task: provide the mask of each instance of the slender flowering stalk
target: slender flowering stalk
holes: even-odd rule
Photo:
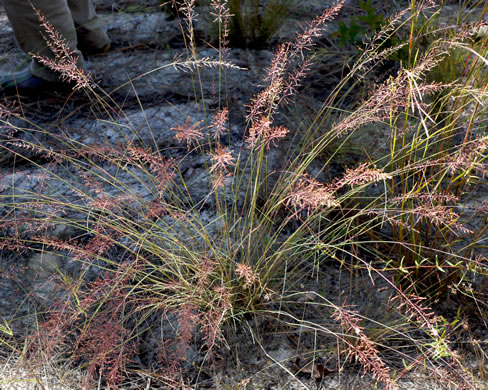
[[[174,69],[182,71],[194,71],[199,68],[206,68],[213,69],[221,67],[229,69],[245,70],[245,68],[240,67],[228,61],[222,60],[217,60],[210,57],[207,57],[188,59],[185,60],[177,56],[169,66],[172,66]],[[151,72],[163,68],[157,68]],[[169,65],[165,65],[165,67]]]
[[[230,12],[229,4],[228,0],[211,0],[210,4],[212,8],[211,15],[215,17],[214,23],[218,23],[220,32],[219,47],[219,52],[221,59],[225,59],[228,52],[227,48],[226,48],[229,42],[228,38],[230,31],[230,21],[232,16],[233,16]]]
[[[278,46],[273,59],[266,73],[265,80],[268,84],[263,91],[254,97],[248,107],[247,120],[251,123],[249,135],[246,140],[247,144],[252,148],[264,146],[269,148],[270,142],[285,137],[284,128],[274,128],[273,132],[266,132],[272,128],[273,118],[278,108],[281,103],[288,100],[294,94],[310,67],[311,59],[305,57],[305,52],[309,51],[313,45],[313,41],[322,34],[325,29],[324,24],[335,16],[343,6],[344,0],[339,0],[334,6],[326,10],[322,14],[307,25],[303,32],[297,35],[294,43],[282,44]],[[259,137],[266,133],[268,138],[263,143],[258,141]]]
[[[303,59],[304,52],[312,49],[315,39],[321,36],[325,30],[325,24],[336,16],[338,15],[344,4],[346,0],[338,0],[335,5],[325,10],[322,14],[318,16],[311,22],[307,24],[305,29],[300,33],[296,35],[294,47],[294,52],[300,54]]]
[[[194,59],[196,59],[196,51],[194,29],[194,23],[197,19],[197,15],[195,11],[195,0],[177,0],[176,2],[180,8],[178,10],[183,13],[185,22],[187,27],[187,39],[189,40],[190,44],[191,53]]]

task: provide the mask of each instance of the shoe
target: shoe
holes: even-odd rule
[[[37,95],[45,93],[51,93],[57,91],[65,91],[69,88],[69,84],[60,82],[51,82],[35,76],[30,73],[29,68],[26,68],[18,72],[0,77],[0,94],[7,95]]]
[[[94,48],[86,46],[87,47],[80,45],[79,43],[78,48],[82,53],[85,58],[89,56],[94,56],[104,54],[110,51],[112,47],[111,42],[108,42],[107,44],[100,48]]]

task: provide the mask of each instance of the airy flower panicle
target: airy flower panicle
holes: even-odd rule
[[[284,83],[282,79],[276,79],[271,83],[262,91],[255,97],[251,100],[251,104],[249,106],[249,112],[247,116],[247,120],[253,123],[258,122],[264,117],[271,119],[277,108],[280,96]]]
[[[422,204],[416,207],[411,211],[412,215],[416,216],[416,220],[415,223],[418,224],[423,218],[431,222],[438,227],[447,227],[456,229],[460,232],[470,234],[474,232],[458,222],[460,216],[450,208],[443,205]]]
[[[233,15],[230,12],[228,0],[211,0],[210,5],[213,9],[210,13],[215,17],[214,22],[220,23],[221,27],[219,46],[220,53],[225,55],[226,51],[225,48],[229,42],[228,43],[228,38],[230,31],[230,20]]]
[[[342,8],[344,4],[345,0],[339,0],[335,5],[327,9],[320,15],[315,18],[312,22],[308,23],[301,33],[297,34],[295,41],[294,47],[295,51],[299,53],[303,56],[304,51],[310,50],[312,48],[314,39],[318,37],[322,34],[325,29],[325,23],[331,20],[339,13]]]
[[[355,359],[361,363],[364,369],[364,373],[371,372],[373,376],[385,384],[389,390],[393,385],[393,381],[390,375],[390,370],[380,356],[373,341],[366,335],[360,324],[361,318],[358,312],[353,310],[347,309],[344,305],[341,307],[336,307],[332,317],[336,320],[341,323],[347,333],[354,335],[354,341],[350,341],[344,337],[344,341],[348,346],[347,351],[350,355],[350,360]]]
[[[276,141],[285,138],[289,132],[289,131],[286,127],[282,126],[275,126],[270,128],[268,132],[264,135],[263,144],[267,147],[265,148],[269,149],[271,144],[275,144]]]
[[[373,183],[384,180],[391,179],[392,175],[384,172],[383,169],[369,168],[367,163],[363,163],[354,169],[347,169],[342,179],[336,183],[337,188],[340,188],[346,185],[352,186]]]
[[[236,266],[236,273],[239,279],[243,279],[244,283],[243,288],[247,289],[254,285],[255,283],[259,281],[259,278],[255,271],[248,265],[243,263],[238,263]]]
[[[184,125],[178,125],[170,129],[176,132],[175,138],[178,142],[182,143],[186,142],[188,150],[190,150],[191,145],[198,142],[203,136],[201,128],[199,127],[200,121],[192,124],[189,116],[187,116],[186,120]]]
[[[202,326],[201,331],[207,347],[211,353],[217,345],[223,340],[222,324],[226,318],[228,314],[232,309],[231,295],[224,285],[219,285],[214,288],[215,298],[209,311],[206,312],[202,317],[200,321]]]
[[[83,88],[93,87],[94,84],[89,74],[85,74],[84,70],[78,66],[79,60],[79,55],[73,50],[69,46],[66,40],[59,32],[55,30],[53,26],[40,11],[36,9],[35,11],[47,35],[43,37],[48,47],[54,55],[54,59],[44,57],[34,53],[32,55],[38,62],[59,73],[62,80],[75,83],[73,89],[76,90]]]
[[[313,210],[324,207],[328,208],[335,207],[339,204],[335,199],[333,187],[325,185],[306,175],[303,175],[298,179],[290,193],[285,200],[285,204],[292,207],[298,211],[306,211],[310,214]]]
[[[197,15],[195,11],[195,0],[180,0],[179,11],[182,12],[185,17],[186,22],[191,24],[192,22],[198,20],[196,19]]]
[[[264,116],[261,120],[255,122],[249,131],[249,133],[246,139],[246,143],[249,148],[254,148],[263,146],[269,150],[270,146],[277,140],[285,138],[289,131],[286,127],[282,126],[271,126],[272,122]]]
[[[220,170],[216,170],[212,175],[212,187],[213,191],[217,191],[218,189],[223,188],[230,182],[231,176]]]
[[[301,84],[307,73],[310,71],[313,57],[309,57],[304,59],[303,63],[296,68],[291,70],[287,78],[284,82],[284,86],[282,94],[280,101],[289,102],[291,97],[298,92],[298,88]]]
[[[175,175],[174,166],[174,160],[163,158],[160,154],[152,152],[150,148],[144,148],[135,146],[130,142],[126,149],[127,151],[126,156],[126,163],[135,164],[142,162],[144,164],[148,164],[151,172],[156,176],[157,182],[157,187],[160,197],[162,196],[168,186],[172,181]]]
[[[228,120],[229,112],[227,107],[225,107],[216,113],[210,126],[211,129],[213,129],[214,136],[214,139],[219,139],[223,134],[227,132],[228,129],[227,124]]]
[[[229,167],[235,166],[235,161],[233,156],[231,152],[226,148],[219,144],[218,144],[211,155],[211,157],[213,164],[210,169],[211,172],[218,170],[227,174]]]
[[[447,168],[452,175],[461,170],[467,171],[473,169],[480,174],[485,175],[488,173],[488,169],[487,164],[483,162],[484,158],[483,156],[488,147],[488,137],[481,137],[462,145],[457,152],[446,157]]]
[[[416,202],[420,202],[424,204],[430,204],[439,203],[443,204],[454,203],[460,198],[452,194],[446,193],[419,193],[413,192],[408,194],[403,195],[390,199],[389,202],[394,205],[400,204],[408,200],[411,200]]]
[[[196,325],[197,327],[199,317],[198,312],[198,308],[192,300],[189,300],[182,304],[178,311],[179,317],[178,321],[179,327],[177,349],[176,353],[177,355],[176,357],[181,360],[185,358],[189,347],[193,338],[195,329]]]

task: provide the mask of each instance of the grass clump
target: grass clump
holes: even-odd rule
[[[268,43],[283,24],[292,8],[300,5],[296,1],[286,0],[272,0],[268,1],[256,0],[231,0],[229,3],[229,11],[233,16],[229,28],[229,42],[231,46],[240,47],[259,48],[263,47]]]
[[[172,64],[191,73],[201,120],[184,117],[172,128],[178,159],[155,141],[141,141],[141,132],[122,121],[124,113],[113,99],[91,82],[79,83],[99,113],[121,133],[118,144],[83,144],[63,134],[13,125],[13,118],[23,116],[10,110],[2,121],[10,130],[2,144],[3,151],[32,167],[31,179],[39,184],[33,190],[17,185],[15,170],[2,191],[2,251],[53,252],[73,266],[71,270],[53,275],[60,292],[40,316],[38,330],[27,342],[28,359],[52,355],[85,372],[84,387],[89,388],[97,378],[112,388],[123,387],[137,372],[170,387],[198,386],[218,369],[220,358],[231,350],[234,335],[245,330],[267,355],[263,328],[296,340],[296,355],[311,364],[274,359],[274,363],[298,381],[306,366],[317,381],[327,380],[324,359],[333,355],[337,372],[353,361],[385,387],[392,388],[409,372],[423,369],[455,387],[476,388],[482,385],[456,350],[453,338],[460,323],[471,321],[461,307],[467,302],[486,320],[486,302],[476,283],[486,279],[486,260],[478,249],[483,246],[486,224],[466,220],[464,201],[474,183],[481,183],[486,169],[483,100],[486,38],[474,44],[465,29],[450,31],[449,38],[432,31],[430,46],[424,47],[426,33],[418,22],[423,14],[429,20],[432,4],[416,4],[387,20],[305,129],[295,131],[279,122],[281,108],[298,95],[313,62],[314,41],[342,8],[342,0],[311,21],[292,42],[279,45],[267,70],[264,85],[248,105],[244,138],[236,148],[230,131],[229,109],[221,92],[215,113],[208,110],[199,80],[203,68],[217,68],[219,91],[224,91],[225,71],[232,66],[224,44],[229,37],[229,17],[235,2],[213,2],[220,43],[216,59],[199,57],[193,33],[194,5],[192,1],[177,2],[188,31],[187,57]],[[338,152],[330,153],[331,145],[346,144],[362,127],[377,124],[388,125],[388,155],[370,158],[329,177],[326,170]],[[396,29],[410,27],[410,39],[394,49],[409,47],[409,59],[394,76],[373,88],[367,98],[350,107],[344,104],[344,95],[394,51],[377,49]],[[452,50],[464,50],[462,71],[454,81],[433,81],[429,78],[449,58]],[[182,168],[196,155],[203,158],[204,197],[196,196],[191,177]],[[456,295],[453,318],[435,313],[437,302]],[[49,142],[26,141],[22,135],[30,131],[49,138]],[[65,238],[52,235],[53,226],[62,226],[71,233]],[[323,284],[330,273],[341,287],[336,289]],[[369,292],[370,306],[356,297]],[[329,157],[321,166],[317,163],[326,153]]]
[[[225,43],[232,47],[255,49],[261,49],[269,46],[271,41],[287,19],[291,11],[299,6],[300,1],[284,0],[202,0],[192,2],[195,8],[206,9],[206,13],[202,15],[206,20],[204,32],[212,41],[222,43],[221,38],[225,36]],[[164,10],[175,16],[182,12],[188,2],[166,1],[160,0]],[[219,24],[215,22],[226,18],[225,32],[219,30]]]

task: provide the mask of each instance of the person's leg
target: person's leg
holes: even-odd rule
[[[66,0],[1,0],[4,6],[8,17],[12,25],[16,38],[22,50],[29,54],[32,53],[37,54],[43,57],[55,60],[55,55],[47,46],[42,35],[46,35],[42,26],[40,26],[40,20],[33,7],[41,12],[58,33],[63,37],[71,50],[77,53],[77,37],[74,22]],[[42,79],[52,82],[59,82],[59,74],[33,60],[30,69],[31,74]],[[78,66],[83,67],[83,60],[80,54]]]
[[[91,0],[68,0],[68,5],[70,9],[73,20],[75,24],[78,40],[78,49],[87,53],[97,53],[106,51],[110,46],[110,40],[105,30],[104,24],[97,16],[95,9]]]

